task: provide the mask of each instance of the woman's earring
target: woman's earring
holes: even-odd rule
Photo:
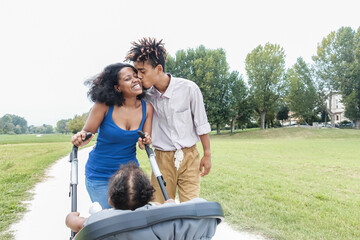
[[[116,92],[121,93],[120,87],[118,86],[116,86],[114,87]]]

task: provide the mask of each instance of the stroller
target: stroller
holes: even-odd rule
[[[71,232],[70,240],[93,240],[97,239],[116,240],[168,240],[172,239],[177,240],[210,240],[214,236],[217,225],[225,218],[220,204],[216,202],[208,202],[202,199],[195,199],[188,202],[177,204],[167,204],[159,206],[146,206],[139,208],[134,211],[128,210],[112,210],[102,211],[92,214],[85,223],[83,228],[77,233]],[[74,145],[70,157],[71,168],[70,183],[71,211],[76,213],[77,209],[77,198],[78,170],[77,147]],[[168,196],[165,189],[165,182],[158,168],[153,150],[148,145],[144,145],[154,174],[158,181],[165,200],[167,200]],[[138,131],[139,137],[145,137],[142,132]],[[92,133],[89,133],[86,139],[90,138]]]

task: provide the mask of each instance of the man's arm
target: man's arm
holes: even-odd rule
[[[208,175],[210,171],[211,167],[211,158],[210,141],[209,134],[203,134],[205,135],[200,135],[200,139],[203,147],[204,155],[201,160],[200,165],[200,169],[199,169],[201,173],[200,173],[202,177]]]
[[[204,155],[201,159],[200,165],[199,167],[200,173],[202,177],[208,175],[210,171],[211,167],[211,158],[210,143],[209,132],[212,130],[208,121],[206,111],[204,106],[203,97],[200,89],[195,83],[193,90],[190,95],[191,109],[193,116],[194,125],[196,128],[196,132],[200,138],[204,151]]]

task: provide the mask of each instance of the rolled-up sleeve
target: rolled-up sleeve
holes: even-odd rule
[[[204,105],[202,93],[197,85],[192,89],[191,100],[190,98],[191,109],[193,116],[196,132],[199,136],[202,135],[209,133],[211,130],[210,124],[209,124],[206,112]]]

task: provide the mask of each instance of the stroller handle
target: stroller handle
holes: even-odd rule
[[[145,144],[145,149],[147,153],[147,154],[150,158],[151,155],[155,155],[153,151],[149,146],[149,144]],[[142,131],[138,130],[137,132],[139,136],[143,139],[145,138],[145,135]]]
[[[168,195],[165,188],[166,184],[165,180],[164,180],[162,175],[159,169],[155,158],[155,154],[151,147],[150,149],[150,147],[149,144],[145,144],[145,148],[150,161],[150,164],[155,177],[156,177],[161,190],[165,201],[169,199]],[[142,131],[138,130],[137,132],[138,134],[141,138],[145,138],[145,134]]]
[[[76,212],[77,210],[77,194],[78,174],[78,159],[77,155],[78,151],[78,147],[74,145],[73,146],[72,151],[69,158],[69,162],[71,163],[70,184],[69,197],[71,197],[71,212]],[[93,134],[89,131],[86,135],[85,140],[88,140],[92,135]],[[71,235],[70,240],[74,238],[75,234],[75,232],[71,231]]]
[[[85,139],[83,140],[85,141],[89,139],[93,134],[91,132],[87,132],[86,135]],[[73,151],[76,150],[78,150],[78,147],[74,145],[73,146]]]

